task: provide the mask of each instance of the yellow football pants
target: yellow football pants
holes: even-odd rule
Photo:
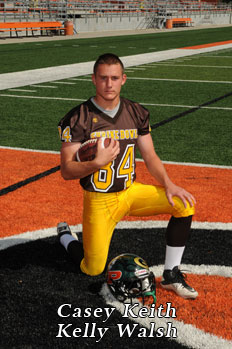
[[[81,271],[89,275],[97,275],[103,273],[108,255],[109,248],[113,232],[116,225],[124,216],[150,216],[160,214],[169,214],[175,217],[186,217],[194,214],[194,208],[189,205],[185,209],[183,202],[177,197],[172,198],[175,204],[174,207],[170,205],[167,199],[164,187],[141,184],[134,182],[129,188],[123,191],[115,193],[101,193],[84,191],[83,233],[84,258],[81,263]]]

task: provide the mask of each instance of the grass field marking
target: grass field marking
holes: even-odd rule
[[[168,123],[188,115],[197,111],[208,105],[213,104],[224,99],[232,96],[232,92],[227,93],[227,94],[220,96],[208,101],[201,104],[196,107],[189,109],[177,114],[172,116],[168,118],[158,122],[150,126],[152,128],[150,129],[155,129]]]
[[[202,49],[214,47],[216,48],[218,46],[225,46],[229,45],[230,46],[232,42],[232,40],[228,40],[226,41],[214,42],[212,43],[196,45],[192,46],[182,47],[179,49],[192,49],[190,50],[198,49]]]
[[[126,70],[130,70],[131,69],[141,71],[145,71],[146,69],[142,67],[139,66],[137,67],[126,68]]]
[[[151,64],[147,64],[145,65],[140,65],[140,67],[144,67],[144,68],[148,67],[152,67],[155,68],[160,65],[162,64],[153,64],[155,65]],[[131,68],[126,68],[129,69],[133,69],[133,67]]]
[[[64,65],[53,67],[42,68],[16,72],[12,73],[5,73],[1,74],[0,87],[0,91],[9,88],[13,88],[25,86],[33,84],[50,83],[53,81],[57,81],[59,76],[59,80],[67,79],[73,77],[82,76],[88,74],[92,72],[94,62],[83,62],[83,63]]]
[[[12,95],[4,94],[0,94],[0,96],[4,97],[8,97],[23,98],[41,99],[48,100],[60,100],[75,101],[79,101],[81,102],[85,100],[85,99],[69,98],[53,97],[32,96],[28,96]]]
[[[169,107],[186,108],[197,108],[198,106],[181,105],[162,104],[156,104],[150,103],[142,102],[139,104],[151,106]],[[210,107],[204,106],[206,107],[201,107],[201,109],[207,109],[224,110],[232,110],[232,108],[228,107]]]
[[[8,91],[19,92],[23,92],[34,93],[38,91],[36,90],[22,89],[14,88],[16,89],[8,89]]]
[[[187,83],[185,82],[196,83],[207,83],[224,84],[232,84],[232,81],[217,81],[199,80],[189,80],[177,79],[159,78],[155,78],[137,77],[129,77],[126,79],[131,80],[139,80],[156,81],[167,81],[182,82]]]
[[[77,101],[84,101],[84,99],[67,98],[59,97],[52,97],[38,96],[12,95],[4,94],[0,94],[0,97],[9,97],[34,99],[42,99],[49,100],[49,99],[54,100],[58,100]],[[163,104],[159,104],[143,102],[140,102],[140,104],[145,105],[151,106],[168,107],[187,108],[198,108],[198,106],[179,105]],[[232,110],[232,108],[228,107],[210,107],[204,106],[199,109],[226,110]]]
[[[87,81],[92,82],[92,79],[78,78],[71,78],[67,80],[74,81]]]
[[[216,58],[214,57],[219,58],[230,58],[231,60],[232,56],[232,55],[230,56],[224,56],[217,54],[213,55],[209,55],[205,54],[206,55],[202,55],[202,58],[208,58],[206,57]]]
[[[57,235],[57,231],[56,227],[52,227],[48,228],[32,231],[28,231],[23,233],[0,238],[0,250],[3,250],[9,247],[28,242],[55,236]],[[139,221],[122,221],[118,223],[115,229],[135,229],[166,228],[169,220],[165,221],[152,220],[150,221],[143,221],[137,220]],[[192,221],[192,229],[218,230],[232,230],[232,223],[228,223],[214,222],[216,223],[208,222],[198,222]],[[82,224],[78,224],[76,225],[71,225],[70,228],[73,233],[78,233],[82,232]]]
[[[215,50],[215,52],[206,52],[201,55],[219,55],[219,56],[224,54],[225,53],[229,53],[229,55],[232,51],[231,47],[227,47],[223,48],[222,46],[221,50],[217,51],[219,50]]]
[[[212,68],[216,69],[214,68],[230,69],[232,68],[232,66],[216,66],[202,65],[198,65],[182,64],[174,64],[162,63],[162,66],[179,67],[188,67],[199,68],[197,67],[204,68]],[[155,66],[159,66],[161,65],[157,63],[157,64],[152,65],[155,67]]]
[[[55,81],[57,80],[57,76],[59,76],[60,80],[78,76],[81,76],[92,73],[93,66],[96,61],[89,61],[91,62],[86,62],[70,64],[52,67],[34,69],[9,73],[5,73],[1,74],[0,90],[5,90],[9,88],[13,88],[25,86],[31,84],[41,83]],[[173,59],[192,56],[199,54],[218,50],[223,48],[221,45],[216,47],[212,47],[195,50],[173,49],[157,52],[152,52],[141,54],[125,56],[121,57],[122,62],[124,62],[125,68],[143,64],[158,62]],[[232,43],[224,46],[223,49],[232,47]]]
[[[59,88],[57,86],[53,86],[43,85],[28,85],[32,87],[45,88],[49,88],[54,89]]]
[[[167,63],[173,62],[174,64],[174,62],[181,63],[185,62],[186,58],[182,58],[180,59],[176,59],[176,60],[174,59],[171,61]],[[166,62],[167,61],[164,61],[159,63],[163,63],[165,66]],[[191,57],[190,59],[192,59]]]
[[[75,82],[71,82],[59,81],[51,81],[50,83],[58,84],[65,85],[75,85]]]

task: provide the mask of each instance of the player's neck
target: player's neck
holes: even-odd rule
[[[118,112],[120,105],[120,103],[118,103],[118,105],[113,109],[109,110],[109,109],[107,110],[97,104],[93,97],[92,96],[91,101],[100,111],[101,111],[107,115],[112,118],[114,118]]]
[[[120,102],[120,97],[118,97],[112,100],[106,100],[104,99],[100,96],[95,96],[94,99],[95,103],[101,107],[102,108],[106,110],[112,110],[116,108]]]

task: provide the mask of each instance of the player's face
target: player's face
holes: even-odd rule
[[[96,74],[92,74],[92,80],[96,88],[96,95],[95,100],[101,105],[105,106],[112,104],[116,106],[119,101],[120,93],[122,85],[124,85],[126,81],[126,76],[123,72],[120,64],[99,64]]]

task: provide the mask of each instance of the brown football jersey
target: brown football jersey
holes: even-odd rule
[[[135,170],[135,152],[138,135],[144,135],[149,133],[149,113],[147,109],[137,103],[121,97],[119,110],[116,115],[112,118],[101,111],[89,100],[79,105],[66,114],[60,122],[58,126],[61,140],[65,142],[80,142],[82,143],[91,138],[107,137],[117,139],[120,143],[120,152],[116,159],[93,174],[81,179],[80,183],[84,189],[88,191],[107,192],[117,192],[126,189],[132,184],[136,177]]]

